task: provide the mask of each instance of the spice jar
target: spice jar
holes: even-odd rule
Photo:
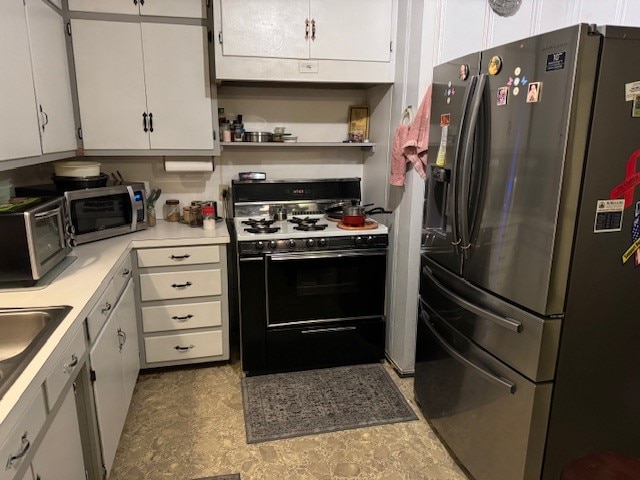
[[[193,204],[193,201],[190,210],[190,224],[189,222],[190,227],[202,227],[202,209],[201,205],[197,204]]]
[[[202,208],[203,220],[203,226],[204,230],[215,230],[215,210],[213,206],[207,205]]]
[[[181,211],[180,207],[179,200],[175,199],[167,199],[164,206],[164,217],[166,221],[171,222],[180,222],[180,215]]]
[[[150,227],[154,227],[156,224],[156,216],[155,207],[152,205],[148,205],[147,208],[147,226]]]
[[[182,221],[187,224],[191,223],[190,222],[190,206],[184,206],[183,209],[183,214]]]

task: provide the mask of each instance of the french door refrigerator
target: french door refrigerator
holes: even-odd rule
[[[578,25],[487,50],[437,66],[434,71],[427,186],[425,199],[414,395],[431,424],[458,459],[476,480],[558,479],[567,463],[593,452],[617,452],[640,457],[640,294],[640,252],[640,195],[634,192],[640,176],[635,170],[640,151],[640,31],[632,28]]]

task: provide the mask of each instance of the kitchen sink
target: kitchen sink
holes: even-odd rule
[[[56,306],[30,309],[19,308],[0,309],[0,399],[22,371],[44,344],[47,339],[72,308],[68,306]]]

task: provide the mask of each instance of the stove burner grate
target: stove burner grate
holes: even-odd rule
[[[247,232],[256,234],[271,233],[275,233],[279,231],[281,229],[278,227],[270,227],[266,225],[265,226],[259,225],[255,225],[257,226],[243,229]]]
[[[329,225],[325,224],[316,224],[321,219],[317,218],[312,218],[306,217],[304,218],[294,217],[288,221],[297,225],[293,230],[306,231],[315,231],[324,230]]]
[[[249,225],[250,227],[259,228],[266,228],[271,226],[275,221],[276,220],[264,219],[252,219],[250,218],[247,220],[242,221],[242,224]]]

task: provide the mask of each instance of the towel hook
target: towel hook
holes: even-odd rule
[[[407,123],[412,123],[413,119],[412,106],[410,105],[404,109],[402,114],[400,123],[403,124],[405,123],[405,119],[409,119]]]

